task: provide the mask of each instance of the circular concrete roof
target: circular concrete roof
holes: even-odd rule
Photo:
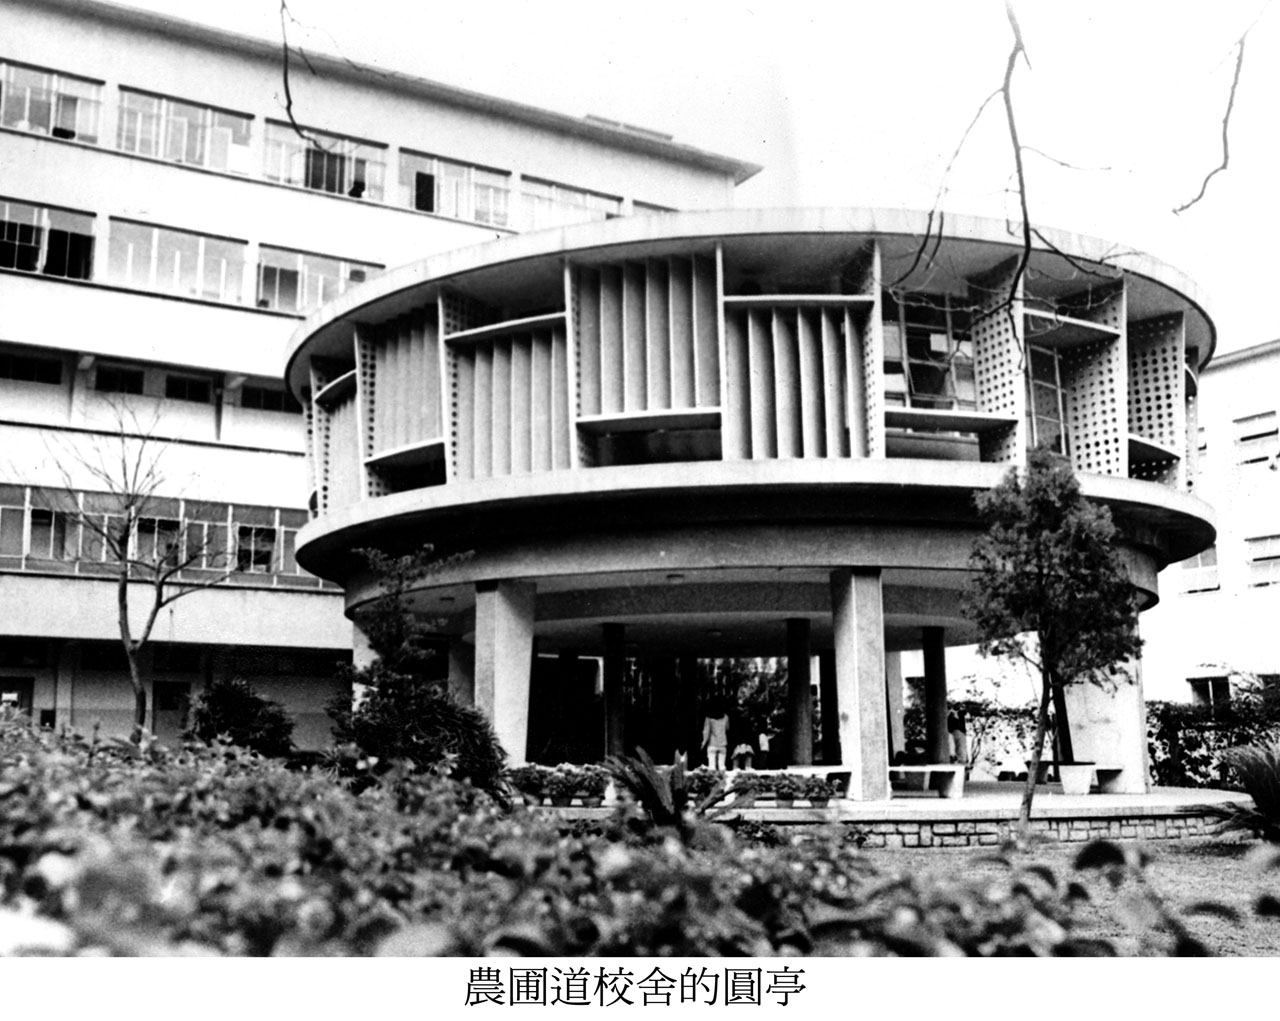
[[[435,299],[441,287],[464,283],[469,290],[509,297],[523,289],[554,288],[565,256],[578,260],[639,258],[722,242],[735,257],[749,258],[753,250],[767,249],[770,256],[855,244],[873,237],[896,244],[882,255],[885,277],[907,288],[955,289],[964,287],[966,277],[982,273],[1022,248],[1008,221],[948,214],[941,248],[947,260],[915,258],[933,222],[927,212],[901,209],[845,208],[698,211],[618,218],[520,235],[441,253],[394,269],[350,289],[309,316],[294,332],[287,349],[286,378],[296,396],[308,383],[302,354],[326,354],[351,344],[351,326],[384,321]],[[1185,273],[1153,256],[1098,238],[1040,227],[1028,270],[1042,274],[1049,289],[1054,278],[1063,277],[1063,291],[1079,288],[1085,271],[1095,272],[1099,280],[1123,274],[1130,278],[1129,317],[1142,318],[1146,304],[1154,315],[1180,306],[1186,313],[1188,347],[1199,348],[1201,366],[1207,361],[1217,340],[1206,296]]]

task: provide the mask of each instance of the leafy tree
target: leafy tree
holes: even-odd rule
[[[969,565],[975,574],[963,599],[964,614],[977,626],[980,653],[1024,660],[1040,674],[1041,688],[1027,782],[1020,809],[1021,828],[1026,832],[1048,724],[1050,701],[1054,703],[1061,753],[1067,762],[1072,759],[1063,688],[1074,681],[1101,681],[1116,665],[1140,653],[1135,592],[1114,542],[1117,531],[1106,508],[1093,505],[1083,496],[1071,467],[1045,449],[1031,451],[1024,478],[1015,467],[991,492],[978,494],[974,501],[988,531],[976,542]]]
[[[442,682],[429,678],[428,662],[434,654],[430,641],[431,627],[410,610],[408,598],[415,584],[445,563],[434,559],[430,545],[414,553],[394,558],[376,550],[361,550],[370,567],[382,580],[382,595],[356,618],[376,657],[369,666],[344,668],[357,698],[336,700],[328,707],[338,741],[353,743],[364,755],[378,760],[382,769],[397,761],[408,761],[420,770],[448,762],[453,775],[486,790],[498,792],[506,756],[489,722],[478,710],[455,701]]]
[[[282,704],[256,694],[248,681],[240,678],[215,681],[194,699],[189,735],[207,743],[221,738],[271,757],[287,756],[292,749],[293,722]]]

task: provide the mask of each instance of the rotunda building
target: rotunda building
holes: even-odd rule
[[[699,657],[788,656],[793,731],[783,752],[794,762],[812,757],[807,725],[812,683],[822,703],[822,759],[850,773],[852,798],[888,797],[887,764],[901,745],[899,653],[923,648],[930,717],[945,716],[945,647],[975,640],[958,607],[978,523],[972,500],[1043,444],[1070,461],[1086,495],[1111,507],[1133,582],[1145,606],[1158,600],[1158,570],[1212,545],[1212,510],[1194,496],[1197,374],[1214,350],[1214,328],[1197,287],[1173,267],[1096,239],[1042,230],[1029,253],[1003,222],[948,216],[941,236],[922,212],[834,209],[676,213],[595,223],[509,238],[432,257],[354,287],[304,322],[289,347],[287,382],[307,409],[315,518],[298,535],[297,561],[344,588],[349,616],[380,591],[359,550],[404,553],[430,542],[438,555],[465,553],[419,583],[412,605],[447,641],[451,687],[488,713],[513,763],[531,756],[530,735],[554,726],[596,729],[607,752],[632,746],[621,693],[627,659],[650,663],[670,749],[697,745],[690,662]],[[1146,787],[1141,682],[1073,695],[1072,731],[1078,757],[1121,761],[1127,791]],[[603,709],[584,716],[580,657],[603,658]]]

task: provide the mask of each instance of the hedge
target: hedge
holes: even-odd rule
[[[562,829],[551,815],[502,805],[488,795],[436,772],[386,771],[355,794],[351,783],[324,769],[295,770],[245,750],[217,744],[171,750],[58,736],[13,719],[0,719],[0,951],[10,953],[151,955],[170,954],[266,955],[455,954],[657,955],[892,954],[1044,955],[1107,951],[1072,935],[1078,890],[1037,867],[1014,867],[997,880],[887,874],[869,865],[848,834],[837,831],[771,848],[743,840],[725,826],[699,821],[687,841],[648,825],[635,805],[624,805],[600,826]]]

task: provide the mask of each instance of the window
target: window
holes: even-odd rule
[[[184,502],[185,556],[191,568],[197,570],[226,571],[230,563],[228,548],[228,519],[229,509],[226,504],[210,503],[189,500]]]
[[[93,219],[91,215],[4,199],[0,199],[0,267],[72,279],[89,280],[92,274]]]
[[[136,527],[135,548],[134,554],[137,559],[146,563],[176,568],[182,561],[181,538],[183,532],[181,522],[175,518],[155,517],[139,517]]]
[[[241,388],[240,404],[242,408],[274,412],[301,413],[302,408],[289,391],[260,386],[246,385]]]
[[[95,373],[95,389],[100,392],[138,395],[143,394],[145,375],[144,370],[99,364]]]
[[[562,185],[527,178],[522,181],[524,226],[530,230],[605,219],[621,215],[621,200]]]
[[[890,294],[884,294],[884,345],[885,400],[887,404],[940,409],[971,409],[976,407],[976,388],[973,363],[973,346],[969,331],[969,315],[946,296],[913,295],[909,301],[898,302]]]
[[[212,389],[210,380],[206,378],[192,377],[173,375],[166,375],[165,398],[206,404],[210,403]]]
[[[119,150],[211,169],[247,175],[250,170],[251,117],[196,104],[122,88],[117,140]]]
[[[0,557],[22,557],[24,550],[24,528],[26,513],[26,495],[23,487],[4,485],[0,485]]]
[[[494,171],[416,153],[402,152],[400,159],[399,183],[401,204],[420,211],[505,227],[509,217],[509,174]]]
[[[63,364],[61,359],[12,353],[0,351],[0,379],[56,385],[62,384],[63,376]]]
[[[242,301],[246,243],[114,219],[111,223],[109,271],[111,281],[120,285],[216,301],[237,302]]]
[[[1250,585],[1257,586],[1268,585],[1280,580],[1280,535],[1275,535],[1248,539],[1247,544],[1250,566]]]
[[[1069,454],[1066,429],[1065,394],[1061,379],[1059,355],[1056,350],[1028,344],[1028,438],[1030,446],[1041,446],[1063,455]]]
[[[319,191],[381,201],[383,197],[386,147],[303,128],[301,136],[294,126],[268,121],[265,127],[265,175],[268,179]]]
[[[1230,702],[1231,698],[1230,681],[1229,677],[1205,677],[1201,678],[1192,678],[1188,680],[1192,693],[1192,700],[1194,704],[1218,709],[1225,708]]]
[[[74,559],[77,552],[77,532],[72,515],[65,511],[39,508],[32,508],[30,515],[30,535],[29,554],[32,558],[59,560]]]
[[[276,528],[256,525],[239,525],[238,530],[237,553],[237,570],[249,573],[270,573],[275,569]]]
[[[260,250],[258,306],[282,311],[295,312],[308,310],[336,297],[352,284],[362,282],[380,270],[381,266],[262,246]]]
[[[1278,448],[1278,429],[1276,412],[1268,411],[1234,420],[1234,427],[1237,463],[1244,464],[1265,462],[1276,456]]]
[[[1219,586],[1216,545],[1193,557],[1183,561],[1182,591],[1190,593],[1195,592],[1217,590]]]
[[[51,135],[53,137],[91,143],[97,143],[101,85],[90,80],[51,71],[9,63],[0,63],[0,125]]]
[[[278,569],[280,573],[297,575],[304,573],[297,563],[295,555],[296,547],[296,538],[298,530],[308,522],[309,516],[306,512],[298,511],[281,510],[279,514],[282,540],[280,564]]]

